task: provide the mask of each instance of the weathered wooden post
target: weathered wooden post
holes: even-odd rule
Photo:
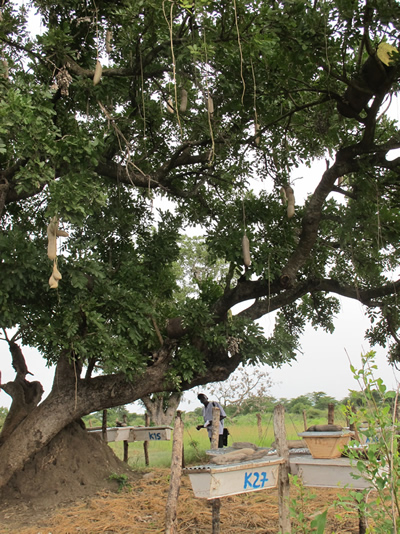
[[[123,461],[126,463],[128,463],[129,453],[129,444],[128,440],[124,440],[123,443],[123,452],[124,450],[123,457]],[[123,426],[127,426],[127,416],[125,413],[123,416]]]
[[[124,440],[123,443],[123,461],[126,463],[128,463],[129,453],[129,444],[127,440]]]
[[[148,466],[149,466],[149,453],[148,451],[149,443],[146,439],[143,444],[145,461],[145,465]],[[150,418],[148,413],[146,411],[145,416],[145,427],[149,427],[150,423]]]
[[[276,448],[278,455],[283,458],[284,462],[279,466],[278,487],[279,522],[279,532],[286,534],[291,534],[291,527],[289,503],[289,464],[289,451],[286,439],[285,420],[285,413],[283,405],[277,405],[274,410],[274,429]]]
[[[328,424],[334,424],[334,408],[335,408],[333,403],[329,403],[328,406]]]
[[[308,426],[307,421],[307,419],[306,410],[303,410],[303,419],[304,431],[307,431]]]
[[[105,409],[104,411],[103,409],[102,420],[102,439],[105,441],[107,441],[107,409]]]
[[[218,449],[219,439],[220,413],[220,409],[216,407],[213,407],[212,412],[212,430],[211,449]],[[212,500],[212,534],[220,534],[220,511],[221,503],[219,498]]]
[[[169,492],[167,500],[166,509],[165,534],[173,534],[177,532],[176,528],[177,506],[180,488],[182,471],[182,454],[183,432],[183,422],[181,416],[181,412],[177,410],[177,413],[174,424],[173,440],[171,466],[171,474]]]
[[[211,445],[211,449],[218,449],[219,437],[220,412],[219,408],[215,407],[213,407],[212,412],[212,432]]]
[[[256,414],[257,419],[258,437],[261,443],[262,437],[262,429],[261,414],[259,413]]]

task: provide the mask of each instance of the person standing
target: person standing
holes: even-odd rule
[[[204,421],[204,425],[197,425],[197,430],[199,430],[206,427],[210,441],[211,443],[212,437],[212,422],[213,416],[212,412],[213,408],[218,408],[220,412],[219,433],[218,448],[223,448],[224,444],[223,445],[224,423],[224,419],[226,418],[226,414],[222,406],[216,401],[209,401],[207,396],[201,392],[198,396],[199,401],[203,404],[202,413]]]

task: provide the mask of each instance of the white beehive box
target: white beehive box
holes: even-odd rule
[[[283,461],[283,459],[275,456],[272,460],[263,458],[258,460],[226,465],[206,465],[187,468],[183,471],[189,475],[193,490],[196,497],[210,499],[250,492],[276,487],[278,478],[279,466]]]
[[[173,428],[169,426],[149,427],[128,427],[113,427],[107,428],[107,442],[128,441],[128,442],[141,441],[152,441],[171,440],[171,432]],[[101,435],[102,431],[97,429],[90,431]]]
[[[362,478],[355,479],[351,476],[351,472],[357,474],[357,469],[353,466],[348,458],[316,459],[304,454],[304,456],[290,457],[290,471],[292,475],[296,475],[301,479],[304,486],[319,487],[332,487],[330,488],[347,487],[353,489],[362,489],[370,487],[369,482]]]

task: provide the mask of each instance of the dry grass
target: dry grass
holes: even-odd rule
[[[169,487],[169,469],[159,468],[151,471],[141,479],[129,490],[125,489],[119,493],[100,493],[96,497],[63,510],[59,510],[50,518],[43,518],[33,526],[22,528],[2,530],[0,525],[0,533],[17,534],[73,534],[77,533],[96,534],[143,534],[164,532],[165,505]],[[262,491],[224,498],[221,507],[221,532],[228,534],[241,534],[250,532],[257,534],[278,534],[278,499],[276,489]],[[195,498],[188,477],[184,475],[179,499],[178,514],[178,532],[194,534],[211,533],[211,507],[209,501]],[[329,515],[327,533],[344,534],[358,534],[358,518],[356,513],[351,513],[340,510],[340,516],[331,508]],[[317,497],[305,505],[304,513],[307,517],[324,510],[337,498],[338,490],[323,489],[315,491]],[[292,498],[297,495],[293,487]]]

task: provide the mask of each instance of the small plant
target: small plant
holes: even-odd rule
[[[355,413],[350,405],[344,408],[350,423],[354,424],[358,432],[358,440],[351,442],[345,449],[346,454],[351,460],[357,471],[353,478],[363,478],[369,482],[370,488],[361,492],[349,491],[349,499],[343,498],[339,503],[346,509],[353,509],[356,504],[360,514],[364,516],[367,523],[373,524],[373,532],[384,534],[400,532],[400,457],[398,448],[400,435],[397,417],[398,391],[388,391],[380,378],[375,378],[373,373],[377,368],[374,362],[375,353],[371,351],[362,357],[362,369],[357,371],[352,365],[351,369],[355,378],[359,383],[363,391],[364,401]],[[369,528],[366,532],[372,532]],[[365,441],[366,447],[362,445]]]
[[[128,477],[126,474],[122,474],[112,473],[108,478],[109,480],[113,480],[117,481],[118,485],[118,492],[120,492],[124,489],[131,490],[131,486],[128,481]]]
[[[327,517],[327,510],[324,511],[316,515],[314,514],[311,521],[307,509],[307,505],[317,496],[315,494],[305,488],[300,478],[294,475],[289,475],[291,484],[297,489],[296,497],[291,499],[289,508],[292,521],[292,534],[312,534],[310,533],[320,534],[324,533]]]

